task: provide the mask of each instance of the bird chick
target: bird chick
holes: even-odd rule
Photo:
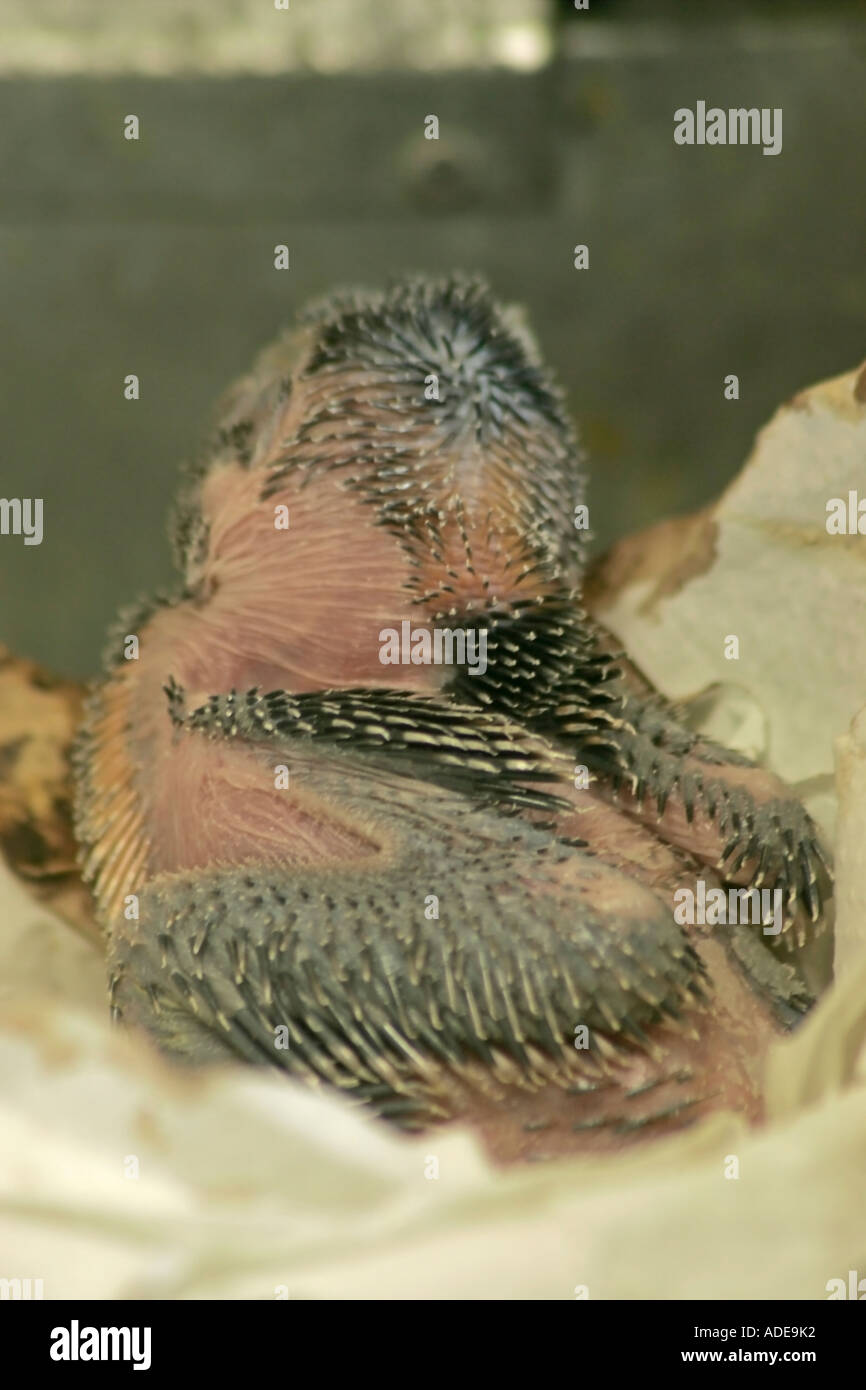
[[[585,535],[572,521],[586,484],[576,437],[521,319],[499,308],[479,281],[406,279],[383,293],[350,293],[313,307],[228,395],[215,436],[186,485],[174,523],[180,591],[123,617],[109,646],[107,674],[92,693],[76,754],[78,834],[107,940],[113,1017],[146,1028],[167,1052],[195,1063],[242,1058],[345,1093],[406,1127],[465,1120],[498,1160],[609,1149],[672,1131],[722,1105],[759,1118],[762,1055],[809,1004],[789,946],[820,920],[829,877],[811,821],[781,782],[746,760],[689,732],[580,607]],[[680,925],[673,913],[676,890],[696,883],[771,886],[782,894],[785,930],[771,951],[759,926]],[[124,638],[138,636],[136,659],[124,659]]]

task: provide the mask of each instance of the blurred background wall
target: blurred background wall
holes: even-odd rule
[[[592,0],[588,11],[544,0],[291,0],[288,12],[265,0],[155,0],[128,8],[103,0],[0,0],[0,496],[44,498],[44,543],[0,535],[0,640],[66,674],[91,674],[117,605],[172,582],[165,524],[180,461],[193,455],[215,397],[306,299],[347,283],[377,284],[401,270],[481,270],[503,298],[522,302],[591,452],[591,520],[598,547],[652,520],[704,504],[736,473],[761,422],[800,387],[853,366],[866,355],[865,32],[863,4],[608,3]],[[673,142],[674,109],[707,105],[783,108],[783,153],[766,158],[759,147],[682,148]],[[140,400],[124,400],[124,376],[140,376]],[[589,245],[589,270],[574,270],[573,246]],[[740,376],[740,400],[723,398],[726,374]],[[289,245],[290,269],[274,269],[275,244]],[[126,115],[139,116],[140,140],[123,139]],[[440,141],[424,140],[426,115],[439,117]]]

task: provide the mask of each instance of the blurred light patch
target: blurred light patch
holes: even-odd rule
[[[155,76],[183,73],[224,74],[248,73],[377,71],[404,69],[442,70],[496,66],[530,70],[545,62],[551,49],[550,8],[545,0],[401,0],[383,16],[381,0],[289,0],[289,9],[277,9],[273,0],[148,0],[145,5],[119,6],[112,0],[0,0],[0,72],[42,74],[133,72]]]
[[[497,60],[504,66],[523,71],[532,71],[545,65],[552,57],[552,38],[550,28],[542,24],[533,25],[517,25],[505,28],[496,36]]]

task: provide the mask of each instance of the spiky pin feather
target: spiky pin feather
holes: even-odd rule
[[[808,1001],[785,944],[819,921],[827,877],[813,827],[801,807],[772,775],[688,732],[580,607],[584,536],[572,523],[585,483],[574,433],[526,331],[476,280],[404,280],[385,293],[341,295],[312,310],[228,396],[215,437],[186,486],[173,528],[183,581],[177,595],[124,616],[110,644],[108,674],[94,690],[77,750],[78,832],[107,940],[114,1017],[147,1028],[164,1050],[194,1062],[241,1058],[339,1089],[408,1126],[467,1119],[499,1158],[612,1147],[685,1124],[721,1104],[758,1116],[760,1061],[769,1041],[800,1016]],[[784,892],[786,933],[772,952],[756,927],[680,927],[672,915],[673,891],[701,876],[711,883],[774,885]],[[487,641],[487,670],[435,664],[382,665],[380,633],[408,621],[415,630],[472,629]],[[138,634],[138,659],[123,659],[123,637]]]

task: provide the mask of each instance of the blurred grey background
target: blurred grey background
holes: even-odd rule
[[[0,496],[45,498],[42,546],[0,535],[0,640],[68,675],[95,671],[106,627],[119,604],[173,582],[164,525],[181,461],[194,453],[216,396],[307,298],[353,282],[376,284],[403,270],[481,270],[503,298],[523,303],[592,455],[590,510],[597,548],[650,521],[707,503],[738,470],[758,426],[801,386],[852,367],[866,356],[866,198],[864,190],[866,43],[864,4],[591,3],[588,13],[550,0],[294,0],[281,12],[268,0],[155,0],[127,8],[102,0],[0,0],[0,375],[3,409]],[[766,158],[759,147],[680,148],[673,141],[673,110],[696,105],[783,107],[783,153]],[[122,380],[133,371],[141,380],[141,400],[125,401]],[[274,244],[290,246],[291,269],[274,270]],[[590,269],[573,269],[574,244],[589,244]],[[439,117],[440,142],[423,140],[425,115]],[[740,401],[724,400],[723,378],[739,375]],[[123,139],[125,115],[140,117],[140,140]]]

